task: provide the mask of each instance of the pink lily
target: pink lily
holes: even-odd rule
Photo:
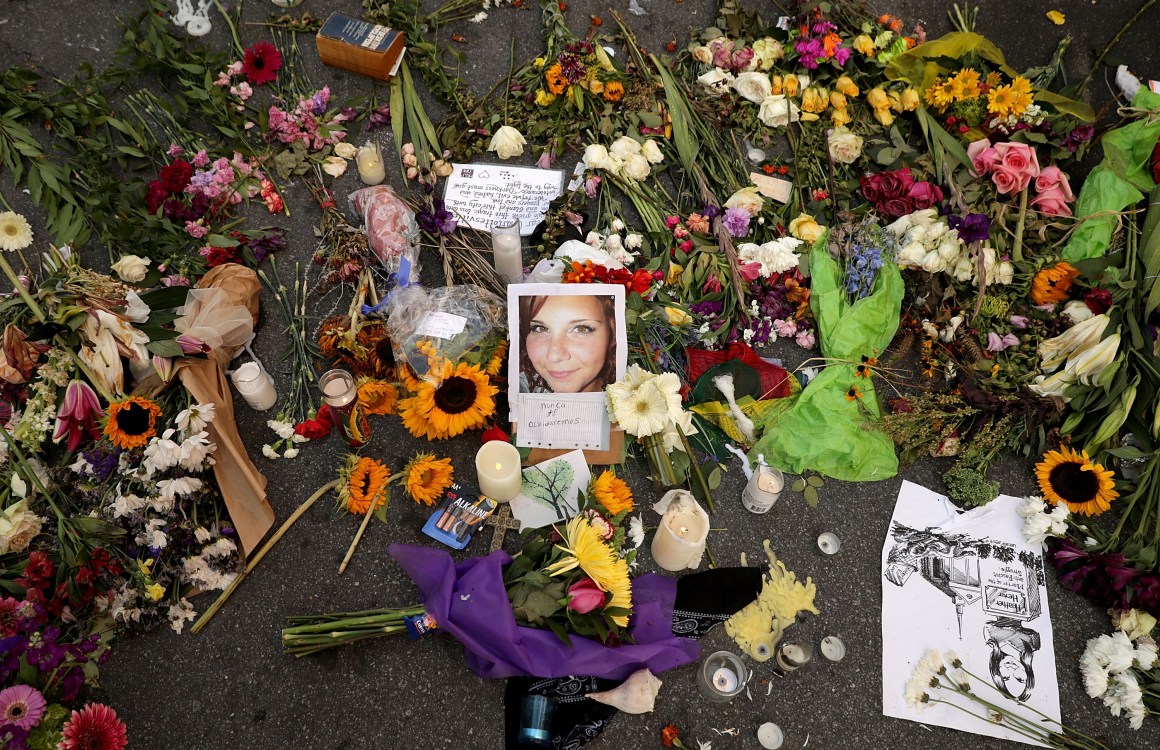
[[[181,334],[175,339],[181,347],[184,354],[188,354],[207,353],[211,350],[210,346],[196,337],[186,334]]]
[[[72,380],[67,387],[63,402],[59,411],[53,437],[54,442],[58,442],[67,435],[68,439],[67,449],[74,452],[86,435],[94,439],[99,438],[101,431],[97,421],[105,416],[96,393],[86,382],[79,380]]]

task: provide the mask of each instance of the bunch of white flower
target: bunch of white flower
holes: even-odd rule
[[[602,170],[622,178],[629,178],[639,181],[646,179],[651,173],[652,165],[663,162],[663,156],[656,142],[651,139],[640,142],[628,136],[621,136],[609,148],[599,144],[592,144],[586,147],[584,154],[584,161],[588,168]]]
[[[960,282],[972,282],[975,286],[979,285],[979,259],[981,254],[985,281],[988,285],[1012,283],[1015,267],[1008,261],[999,261],[994,248],[987,246],[973,252],[949,226],[945,219],[939,218],[936,208],[920,210],[900,218],[885,228],[894,235],[898,243],[895,259],[899,267],[905,269],[920,269],[928,273],[947,273]]]
[[[1132,728],[1139,730],[1148,711],[1144,704],[1140,680],[1141,675],[1151,683],[1149,676],[1137,674],[1151,669],[1157,664],[1157,648],[1155,642],[1144,636],[1134,643],[1124,632],[1118,631],[1109,635],[1105,634],[1089,640],[1080,663],[1086,691],[1090,697],[1100,698],[1114,716],[1127,715]]]
[[[1056,506],[1049,511],[1046,503],[1038,496],[1030,496],[1025,498],[1017,510],[1018,515],[1024,518],[1023,536],[1029,544],[1040,545],[1049,537],[1061,538],[1066,534],[1070,512],[1065,505]]]
[[[634,364],[629,367],[623,379],[605,389],[609,415],[629,434],[639,438],[660,435],[663,440],[666,453],[681,445],[681,434],[688,436],[698,433],[692,422],[692,414],[683,408],[678,375],[671,373],[653,374]]]

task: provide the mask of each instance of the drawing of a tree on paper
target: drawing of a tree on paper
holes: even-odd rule
[[[575,492],[573,485],[575,474],[572,466],[565,460],[561,458],[523,470],[523,481],[522,494],[542,505],[552,509],[558,519],[566,516],[568,503],[573,499],[571,495]]]

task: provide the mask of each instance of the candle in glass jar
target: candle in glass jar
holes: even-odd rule
[[[674,571],[698,567],[705,549],[709,526],[708,516],[690,493],[678,490],[666,494],[667,503],[662,511],[659,506],[666,503],[664,498],[655,508],[663,514],[653,539],[651,549],[654,560],[663,570]]]
[[[782,644],[775,657],[778,667],[785,672],[793,672],[808,662],[812,659],[813,651],[812,646],[804,642],[798,641],[789,641]]]
[[[247,362],[232,373],[231,377],[234,384],[239,393],[250,407],[255,410],[264,411],[272,407],[277,402],[277,393],[272,379],[258,362]]]
[[[520,492],[522,485],[522,476],[520,456],[518,449],[509,443],[493,439],[482,446],[476,455],[476,470],[480,493],[497,502],[504,503],[512,501]]]
[[[731,693],[735,691],[737,687],[738,681],[737,675],[732,671],[723,667],[716,670],[713,674],[713,683],[714,687],[724,693]]]
[[[380,149],[377,145],[368,143],[360,147],[356,155],[356,163],[360,178],[366,185],[377,185],[384,181],[386,175]]]
[[[497,273],[509,283],[521,283],[523,279],[523,266],[521,229],[518,217],[507,224],[499,224],[492,227],[491,232],[493,255],[493,262]]]

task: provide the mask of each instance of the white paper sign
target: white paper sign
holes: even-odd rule
[[[450,339],[464,331],[467,321],[465,317],[440,311],[428,312],[416,328],[416,334],[420,336],[429,336],[444,339]]]
[[[510,504],[513,517],[520,521],[520,532],[532,528],[540,528],[574,516],[579,511],[578,494],[587,488],[591,480],[591,472],[582,450],[576,450],[524,469],[521,493]]]
[[[564,173],[558,170],[548,170],[492,164],[454,164],[452,173],[446,180],[444,199],[446,208],[457,216],[459,221],[477,230],[489,231],[494,225],[510,224],[513,219],[519,218],[522,236],[530,235],[543,219],[551,201],[560,194]]]
[[[1027,738],[985,719],[973,717],[953,706],[930,704],[922,712],[906,703],[904,688],[926,651],[955,652],[967,670],[980,678],[970,680],[974,694],[1019,715],[1035,717],[1029,706],[1058,721],[1060,713],[1054,649],[1041,546],[1028,545],[1022,538],[1023,519],[1015,512],[1022,500],[1002,494],[988,505],[961,513],[943,496],[910,482],[903,482],[882,553],[883,707],[884,715],[1032,744]],[[987,709],[948,690],[931,690],[932,697],[947,700],[983,716]]]
[[[577,448],[591,450],[608,450],[611,425],[603,398],[596,400],[589,394],[520,394],[520,415],[516,440],[517,447],[537,448],[541,447],[554,449]]]

